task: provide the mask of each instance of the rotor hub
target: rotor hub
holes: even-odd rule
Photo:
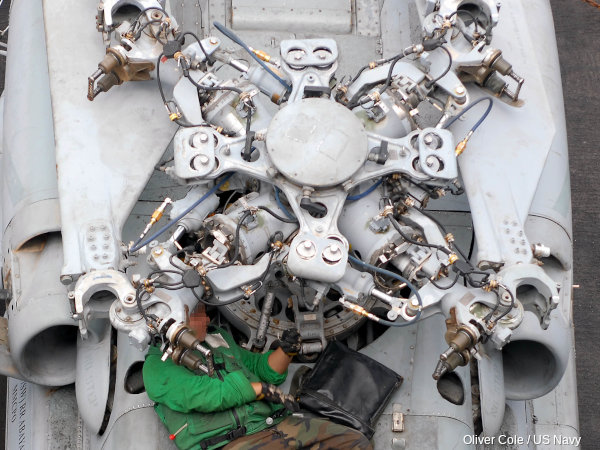
[[[295,184],[302,186],[321,187],[329,187],[341,184],[348,179],[361,168],[367,157],[367,136],[361,121],[347,108],[329,99],[308,98],[288,105],[277,113],[271,122],[267,132],[266,145],[269,156],[278,171]]]

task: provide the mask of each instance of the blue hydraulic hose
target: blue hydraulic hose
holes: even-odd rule
[[[475,124],[470,130],[470,132],[474,132],[488,116],[493,106],[493,99],[489,97],[484,97],[479,99],[472,103],[449,121],[445,124],[443,128],[446,129],[452,125],[456,121],[471,109],[478,104],[484,101],[488,101],[489,105],[483,114]]]
[[[256,55],[250,49],[233,31],[227,28],[222,24],[214,20],[213,24],[219,31],[246,50],[255,61],[265,70],[271,75],[281,84],[285,87],[288,92],[291,92],[291,87],[288,82],[280,77],[272,70]]]
[[[217,184],[214,186],[207,192],[198,200],[176,217],[172,219],[160,229],[150,237],[145,240],[141,243],[141,238],[129,249],[129,253],[133,253],[143,247],[157,238],[170,228],[173,225],[180,220],[191,211],[210,196],[215,193],[218,189],[224,185],[233,174],[234,173],[229,173]]]
[[[383,179],[380,179],[370,187],[362,193],[351,196],[348,196],[346,200],[353,201],[355,201],[363,198],[368,195],[376,189],[383,181]]]
[[[274,185],[275,196],[276,202],[278,206],[284,213],[288,218],[293,220],[297,219],[282,203],[280,196],[280,190],[275,186]]]
[[[401,282],[406,284],[415,296],[419,304],[420,308],[414,318],[409,322],[403,322],[399,323],[385,320],[380,318],[379,323],[389,326],[398,327],[408,326],[418,321],[421,315],[421,310],[423,306],[422,299],[416,287],[405,278],[395,273],[385,269],[380,268],[370,264],[366,263],[359,259],[351,255],[348,256],[350,261],[362,267],[396,279]]]

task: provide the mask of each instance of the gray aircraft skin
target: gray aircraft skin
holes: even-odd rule
[[[0,322],[0,372],[8,376],[6,449],[175,449],[143,388],[140,369],[149,345],[162,343],[164,356],[201,372],[212,372],[210,351],[189,336],[185,317],[200,302],[208,303],[209,314],[247,349],[266,352],[285,329],[295,327],[303,337],[302,351],[291,366],[285,390],[300,366],[313,363],[331,339],[340,340],[398,372],[404,380],[376,422],[375,449],[519,448],[576,448],[579,442],[572,308],[572,228],[567,146],[561,82],[551,12],[548,0],[432,0],[232,1],[106,0],[102,2],[14,0],[11,11],[5,89],[2,99],[1,206],[2,291],[8,309]]]

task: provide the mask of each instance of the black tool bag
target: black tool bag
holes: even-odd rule
[[[331,341],[317,361],[313,369],[303,377],[297,396],[301,407],[330,419],[334,422],[357,429],[370,439],[373,435],[375,423],[396,389],[400,386],[403,380],[397,373],[362,353],[351,350],[340,342]]]

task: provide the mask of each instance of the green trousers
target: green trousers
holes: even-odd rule
[[[327,449],[336,450],[352,449],[363,450],[372,450],[372,445],[364,435],[358,431],[326,420],[313,418],[304,418],[293,416],[289,416],[280,423],[270,428],[257,433],[239,438],[225,446],[222,450],[277,450],[300,449],[323,450]]]

